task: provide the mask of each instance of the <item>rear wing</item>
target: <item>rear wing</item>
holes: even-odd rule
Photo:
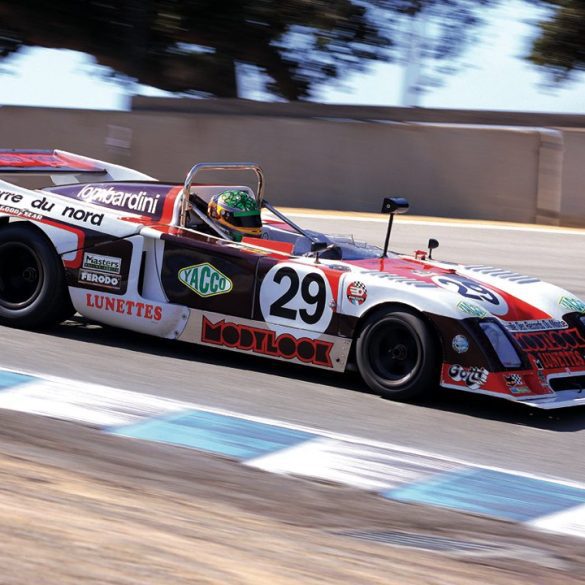
[[[138,180],[154,181],[156,179],[132,169],[60,150],[0,149],[0,174],[34,174],[49,175],[55,185],[84,182]]]

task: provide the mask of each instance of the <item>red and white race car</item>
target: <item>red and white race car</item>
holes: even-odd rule
[[[452,264],[431,259],[430,251],[412,258],[348,239],[302,229],[271,206],[263,197],[264,181],[261,169],[252,163],[195,164],[182,184],[162,183],[140,172],[63,151],[0,150],[0,173],[38,173],[50,176],[55,186],[35,191],[0,180],[0,324],[31,329],[65,320],[77,312],[91,320],[149,334],[342,372],[354,363],[367,385],[386,398],[411,399],[431,392],[438,386],[495,396],[543,408],[585,405],[585,304],[569,292],[535,278],[488,266]],[[207,203],[221,192],[235,189],[248,193],[268,215],[258,236],[234,240],[205,214]],[[250,170],[256,174],[257,187],[195,184],[195,174],[208,170]],[[392,217],[408,207],[403,199],[384,199],[384,210]]]

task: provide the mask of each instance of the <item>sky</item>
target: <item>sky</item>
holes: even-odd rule
[[[490,10],[486,16],[486,24],[479,32],[479,43],[470,47],[461,58],[463,66],[457,74],[443,78],[441,86],[425,93],[419,99],[419,107],[585,113],[585,74],[562,88],[549,88],[545,74],[521,58],[529,49],[531,39],[536,31],[532,24],[539,16],[539,9],[520,0],[501,1],[499,8]],[[95,66],[91,57],[78,52],[35,48],[28,48],[0,64],[0,105],[38,106],[118,110],[130,108],[130,90],[138,87],[132,84],[122,84],[109,78],[107,68]],[[404,67],[398,64],[376,64],[365,74],[353,75],[345,79],[342,84],[333,84],[320,90],[314,101],[343,104],[402,106]],[[245,97],[249,99],[265,99],[265,95],[255,83],[253,75],[243,84]],[[151,88],[138,85],[139,93],[150,95],[165,95]]]

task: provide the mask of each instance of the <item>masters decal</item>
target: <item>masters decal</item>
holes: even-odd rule
[[[204,298],[229,293],[233,288],[233,284],[231,280],[219,270],[209,263],[203,263],[186,267],[179,270],[178,275],[179,281],[192,290],[198,295]]]
[[[86,252],[83,259],[83,268],[86,269],[98,271],[110,274],[120,275],[121,271],[121,265],[122,261],[120,257],[115,257],[95,254]]]

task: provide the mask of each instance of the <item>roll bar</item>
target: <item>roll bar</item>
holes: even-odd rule
[[[191,191],[191,187],[196,174],[203,171],[252,171],[256,174],[257,182],[256,198],[260,209],[263,202],[265,181],[263,172],[259,164],[246,162],[242,163],[209,163],[199,163],[192,167],[186,178],[183,189],[183,195],[181,208],[180,225],[185,227],[189,206],[189,199]]]

